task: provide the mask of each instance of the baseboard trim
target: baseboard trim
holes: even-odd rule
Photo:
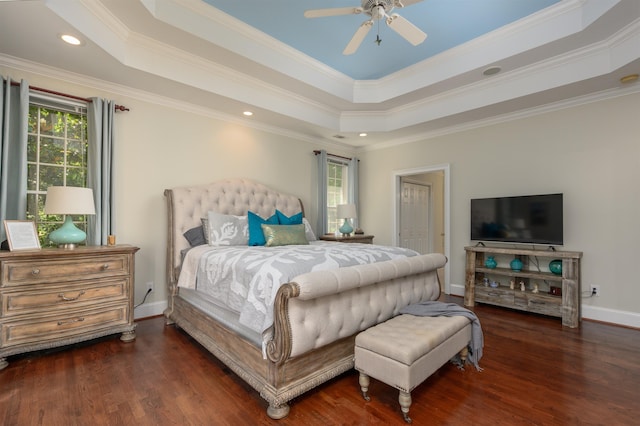
[[[590,306],[583,304],[582,307],[582,318],[602,322],[623,326],[635,328],[640,328],[640,314],[632,312],[616,310],[606,308]]]
[[[159,301],[161,302],[146,303],[139,306],[135,309],[134,315],[134,319],[138,319],[155,316],[162,315],[165,310],[168,306],[166,301]]]
[[[582,318],[621,326],[636,328],[640,328],[640,313],[617,310],[587,305],[583,303],[582,306]],[[456,284],[450,284],[450,294],[464,297],[464,285]]]

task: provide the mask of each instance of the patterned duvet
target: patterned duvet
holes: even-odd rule
[[[178,283],[179,287],[192,288],[207,294],[218,303],[239,314],[240,323],[261,334],[273,324],[273,303],[279,286],[306,272],[334,269],[349,266],[372,263],[417,255],[418,253],[408,249],[367,244],[346,244],[312,240],[309,245],[296,245],[272,247],[227,246],[223,247],[201,246],[193,248],[186,254]]]

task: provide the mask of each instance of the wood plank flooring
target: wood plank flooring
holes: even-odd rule
[[[403,424],[395,390],[373,379],[370,388],[371,402],[366,402],[361,398],[356,372],[349,372],[292,401],[290,416],[277,422],[266,416],[266,404],[256,392],[179,329],[164,325],[163,317],[138,321],[136,342],[123,344],[116,335],[68,348],[10,357],[8,367],[0,372],[0,424],[7,425],[373,425]],[[640,420],[640,331],[587,321],[578,329],[563,328],[559,320],[480,304],[474,309],[484,327],[485,347],[481,373],[470,365],[463,371],[447,364],[412,392],[413,403],[409,412],[414,425],[638,425]]]

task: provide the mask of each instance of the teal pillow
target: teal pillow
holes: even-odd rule
[[[266,242],[264,245],[274,247],[274,246],[297,245],[309,245],[305,235],[305,227],[303,224],[291,225],[278,225],[262,224],[261,227],[263,231]]]
[[[285,215],[285,214],[278,210],[276,210],[276,214],[278,218],[278,224],[283,225],[295,225],[302,224],[303,215],[302,212],[300,212],[289,217]]]
[[[249,210],[247,215],[248,221],[249,234],[248,243],[249,246],[264,246],[266,242],[263,231],[261,227],[262,224],[278,224],[278,218],[276,214],[273,215],[267,219],[264,219],[258,215],[250,211]]]

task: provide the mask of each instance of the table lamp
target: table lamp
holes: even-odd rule
[[[348,236],[353,232],[353,228],[349,221],[349,219],[356,217],[356,208],[355,204],[338,204],[337,207],[337,218],[344,218],[344,223],[339,229],[340,233],[344,236]]]
[[[82,187],[60,186],[50,186],[47,190],[44,212],[49,215],[66,215],[65,220],[62,226],[49,234],[49,239],[61,248],[74,249],[76,245],[86,240],[86,233],[75,226],[72,219],[72,215],[88,215],[95,214],[95,209],[92,189]]]

